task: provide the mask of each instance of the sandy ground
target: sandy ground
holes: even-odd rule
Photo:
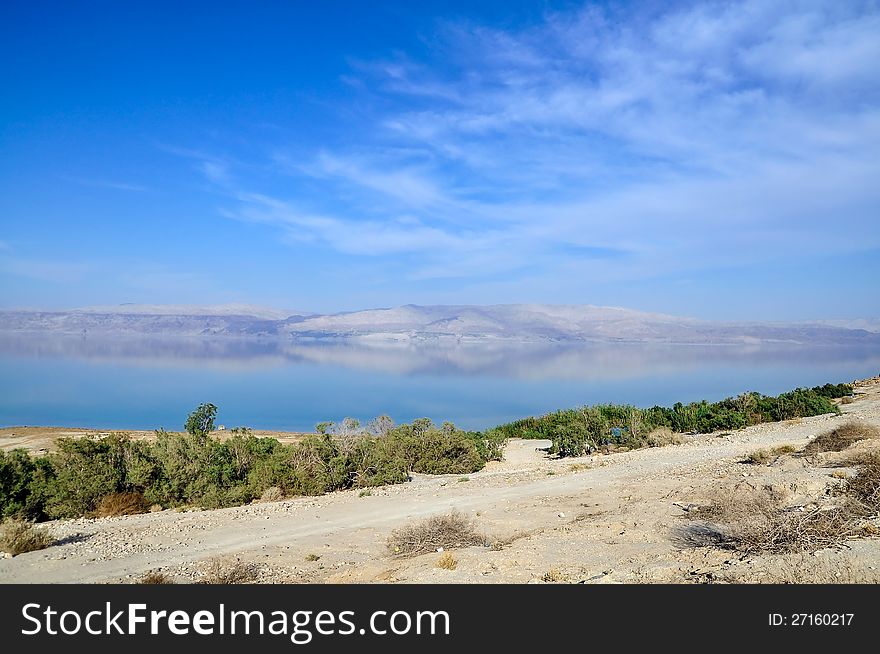
[[[554,461],[538,449],[547,442],[512,440],[503,461],[469,476],[416,476],[411,483],[371,490],[371,495],[354,491],[211,511],[166,511],[129,517],[56,521],[46,525],[61,542],[46,550],[0,560],[0,582],[128,582],[151,570],[161,570],[181,582],[194,581],[213,559],[240,560],[258,566],[260,582],[313,582],[542,583],[547,581],[577,583],[692,582],[779,579],[765,572],[783,564],[800,568],[825,561],[835,570],[856,571],[858,580],[873,581],[880,566],[880,539],[852,540],[844,549],[819,551],[810,561],[767,557],[742,558],[729,551],[708,547],[686,547],[675,534],[687,521],[687,506],[708,502],[722,488],[744,483],[759,488],[767,484],[786,493],[792,502],[810,502],[835,481],[835,469],[787,455],[762,467],[743,463],[743,457],[756,449],[788,444],[800,447],[815,435],[856,418],[880,426],[880,378],[861,383],[855,402],[842,406],[844,416],[822,416],[747,428],[738,432],[694,437],[683,445]],[[437,552],[406,560],[389,555],[385,542],[391,530],[452,509],[469,514],[497,546],[463,548],[452,553],[459,563],[454,570],[436,568]]]

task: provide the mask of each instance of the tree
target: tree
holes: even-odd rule
[[[200,405],[189,415],[184,426],[185,430],[193,436],[205,438],[214,428],[214,422],[217,412],[217,407],[209,403],[205,403]]]

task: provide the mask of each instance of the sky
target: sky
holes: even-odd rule
[[[320,312],[414,304],[579,303],[619,306],[712,319],[800,320],[880,316],[880,3],[871,1],[618,2],[154,2],[3,2],[0,14],[0,308],[56,309],[124,303],[251,304]]]

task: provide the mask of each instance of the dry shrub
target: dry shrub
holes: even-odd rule
[[[822,452],[838,452],[846,449],[853,444],[859,441],[870,439],[880,438],[880,429],[870,424],[855,422],[850,422],[813,438],[803,449],[803,453],[809,455],[818,454]]]
[[[760,449],[749,454],[746,458],[746,462],[757,465],[762,465],[769,464],[776,461],[781,456],[796,452],[796,448],[791,445],[783,445],[770,449]]]
[[[199,583],[217,585],[244,584],[252,583],[256,581],[258,574],[258,570],[255,564],[248,563],[237,560],[226,560],[219,558],[215,558],[210,561],[208,567],[202,575]]]
[[[769,463],[773,458],[769,450],[761,449],[751,453],[746,457],[745,462],[757,465],[764,465]]]
[[[284,499],[284,493],[278,486],[272,486],[264,490],[259,500],[261,502],[274,502],[279,501]]]
[[[844,493],[864,508],[866,514],[873,515],[880,512],[880,454],[876,453],[869,454],[865,453],[860,458],[857,472],[845,481],[843,489]]]
[[[31,522],[25,520],[11,519],[0,525],[0,550],[14,556],[24,553],[45,549],[55,542],[51,535],[45,529],[37,527]]]
[[[542,581],[549,583],[558,583],[566,581],[566,576],[559,570],[555,568],[552,568],[545,573],[542,577]]]
[[[847,539],[864,535],[860,513],[849,501],[840,506],[805,508],[801,507],[787,508],[779,495],[766,488],[759,490],[748,487],[739,487],[728,493],[722,493],[713,504],[690,511],[689,515],[704,520],[707,524],[690,526],[678,534],[679,541],[689,544],[684,536],[692,535],[691,546],[717,546],[736,550],[747,554],[801,552],[810,552],[840,544]],[[696,538],[696,532],[702,532],[703,542]]]
[[[667,427],[660,427],[651,431],[646,438],[646,442],[649,447],[657,447],[682,444],[685,442],[685,438],[680,434],[675,433]]]
[[[490,549],[493,551],[501,551],[506,547],[511,545],[520,539],[528,537],[534,534],[534,531],[517,531],[507,536],[493,538],[490,543]]]
[[[139,514],[148,512],[151,506],[140,492],[121,492],[110,494],[102,498],[93,514],[97,517],[107,517]]]
[[[443,552],[436,563],[436,567],[443,569],[450,570],[454,570],[457,566],[458,561],[455,558],[450,552]]]
[[[842,397],[844,398],[840,398],[839,403],[842,405],[847,405],[853,403],[853,398],[849,397]]]
[[[137,583],[143,585],[165,585],[174,584],[173,578],[160,571],[149,571],[140,578]]]
[[[440,548],[446,549],[486,544],[486,538],[477,532],[473,520],[457,511],[453,511],[449,514],[433,516],[413,525],[409,525],[393,531],[387,542],[387,547],[393,555],[400,557],[411,557],[430,552],[436,551]]]

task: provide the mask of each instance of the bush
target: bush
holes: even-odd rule
[[[680,434],[676,434],[669,427],[658,427],[651,431],[646,438],[646,444],[650,447],[658,447],[683,444],[685,440]]]
[[[818,395],[831,399],[844,398],[851,396],[853,393],[853,386],[849,384],[833,384],[827,383],[822,386],[816,386],[810,390]]]
[[[539,417],[531,417],[495,427],[492,431],[507,437],[551,439],[551,452],[561,456],[578,456],[600,450],[653,446],[681,438],[668,434],[699,433],[738,429],[763,422],[777,421],[823,414],[839,414],[840,410],[831,398],[850,387],[844,385],[799,389],[773,397],[750,392],[713,403],[704,401],[685,404],[677,403],[670,408],[658,406],[642,409],[628,405],[607,404],[553,412]]]
[[[688,515],[706,521],[702,524],[691,524],[678,534],[678,541],[692,545],[712,545],[749,554],[773,554],[793,552],[811,552],[843,543],[846,539],[861,536],[864,532],[860,517],[849,504],[803,510],[790,510],[782,503],[782,498],[766,489],[756,490],[749,487],[741,487],[722,494],[710,505],[689,511]]]
[[[258,569],[257,565],[235,560],[227,560],[220,558],[215,558],[210,561],[207,568],[197,583],[216,585],[247,584],[255,582],[258,577]]]
[[[151,571],[144,574],[137,582],[138,584],[145,585],[165,585],[174,584],[174,580],[166,574],[159,571]]]
[[[833,452],[842,451],[858,441],[876,438],[880,437],[880,430],[872,425],[852,422],[837,427],[812,439],[803,449],[804,454],[811,455],[823,452]]]
[[[856,474],[846,480],[844,487],[845,494],[858,502],[865,510],[868,515],[876,515],[880,510],[880,454],[875,453],[861,457]]]
[[[99,503],[94,513],[95,517],[106,517],[141,514],[149,511],[150,505],[141,492],[122,492],[120,493],[114,493],[104,497]]]
[[[457,561],[451,552],[443,552],[436,563],[436,567],[443,569],[450,570],[455,570],[457,566]]]
[[[14,556],[24,553],[45,549],[54,543],[54,539],[45,529],[37,527],[31,522],[25,520],[13,519],[0,524],[0,550]]]
[[[66,518],[82,516],[93,512],[102,498],[123,490],[125,474],[124,448],[127,440],[115,435],[105,438],[90,437],[76,438],[62,438],[57,441],[58,450],[47,457],[52,470],[45,486],[44,512],[52,518]]]
[[[745,462],[757,465],[764,465],[773,462],[781,456],[786,454],[790,454],[797,451],[795,447],[791,445],[784,445],[769,449],[760,449],[749,454]]]
[[[9,452],[0,451],[0,520],[11,517],[39,519],[43,516],[40,498],[32,492],[36,484],[36,480],[40,475],[40,464],[23,449],[17,449]]]
[[[486,538],[477,532],[472,519],[454,510],[451,514],[434,516],[413,525],[394,530],[387,541],[388,550],[396,557],[411,557],[430,552],[436,551],[440,548],[447,549],[486,544]]]

